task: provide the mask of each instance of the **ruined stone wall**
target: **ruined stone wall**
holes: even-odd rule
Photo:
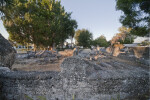
[[[61,66],[63,71],[61,72],[61,76],[63,76],[64,87],[65,93],[66,98],[71,98],[72,96],[73,95],[80,100],[112,100],[112,98],[117,99],[117,96],[121,97],[120,98],[120,100],[124,100],[126,98],[133,96],[135,97],[139,95],[137,94],[142,94],[148,91],[149,81],[148,82],[149,76],[149,75],[146,71],[139,68],[135,69],[134,67],[130,66],[125,66],[127,65],[121,63],[113,64],[114,65],[107,64],[107,66],[98,65],[80,58],[76,58],[70,57],[72,58],[67,58],[62,64]]]
[[[150,55],[149,53],[150,49],[149,47],[131,47],[132,50],[133,48],[134,54],[137,58],[142,58],[140,57],[147,59],[149,59]]]
[[[150,64],[150,58],[149,60],[150,56],[150,47],[129,47],[129,52],[124,53],[120,53],[118,56],[119,58],[128,60],[133,61],[137,61],[138,62],[149,66]]]
[[[149,72],[143,69],[139,68],[135,68],[131,66],[126,66],[123,64],[119,63],[106,66],[98,65],[80,58],[76,57],[69,57],[71,58],[66,58],[63,62],[61,66],[61,72],[27,72],[15,71],[11,71],[7,68],[3,67],[5,68],[0,67],[0,89],[1,91],[0,96],[1,96],[0,100],[27,100],[26,98],[30,97],[35,100],[38,100],[39,95],[47,99],[45,100],[70,100],[74,98],[78,100],[112,100],[112,98],[118,99],[117,98],[119,94],[120,100],[123,100],[129,97],[136,96],[140,94],[143,94],[149,90]]]
[[[17,71],[19,72],[9,71],[11,70],[4,68],[3,70],[1,67],[0,72],[0,85],[1,85],[0,89],[1,91],[0,96],[0,100],[26,100],[30,97],[35,100],[38,100],[38,97],[41,96],[45,98],[49,98],[56,100],[58,97],[58,99],[62,98],[61,95],[63,95],[61,91],[62,91],[61,87],[62,87],[59,81],[60,81],[60,79],[57,72],[23,72]],[[59,86],[58,84],[59,82]],[[50,99],[46,99],[48,100]]]

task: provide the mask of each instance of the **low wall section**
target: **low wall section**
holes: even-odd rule
[[[146,70],[140,68],[136,68],[131,66],[124,66],[124,64],[116,65],[110,65],[106,67],[99,65],[93,63],[80,58],[72,57],[68,58],[66,58],[61,65],[62,71],[58,73],[59,72],[31,72],[11,71],[5,67],[0,67],[0,100],[28,100],[27,98],[31,98],[29,100],[42,100],[37,98],[46,98],[46,100],[70,100],[74,98],[76,99],[74,100],[112,100],[114,97],[116,100],[119,94],[120,100],[123,100],[129,97],[141,95],[142,95],[148,91],[149,91],[149,75],[150,73]]]
[[[11,71],[8,69],[4,67],[0,67],[0,85],[1,91],[0,96],[0,100],[27,100],[27,98],[31,98],[35,100],[38,100],[38,97],[41,96],[44,98],[48,98],[55,99],[55,100],[59,98],[60,100],[62,94],[61,91],[62,91],[61,87],[63,86],[56,84],[59,83],[60,85],[60,77],[58,77],[58,72],[27,72],[15,71]]]

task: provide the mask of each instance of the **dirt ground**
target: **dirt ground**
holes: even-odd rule
[[[106,62],[107,63],[114,62],[118,62],[122,63],[126,65],[138,67],[142,67],[141,68],[149,70],[149,66],[142,64],[139,62],[133,61],[122,59],[117,57],[109,56],[109,57],[99,60],[101,61],[96,61],[97,64],[101,62]]]
[[[43,58],[33,58],[31,59],[17,59],[13,65],[12,68],[13,70],[26,71],[61,71],[60,66],[60,65],[64,59],[64,58],[61,59],[54,62],[43,62]]]
[[[44,58],[36,58],[26,59],[28,58],[24,59],[26,58],[22,59],[16,59],[15,63],[13,64],[12,69],[13,70],[18,71],[16,70],[23,71],[61,71],[61,70],[60,66],[64,59],[68,57],[73,55],[73,51],[71,50],[67,51],[69,50],[67,50],[59,53],[64,56],[61,57],[61,59],[57,60],[54,62],[46,62],[45,63]],[[101,64],[99,63],[104,62],[110,64],[114,65],[113,64],[114,62],[118,62],[123,64],[127,66],[141,67],[142,68],[149,70],[149,67],[138,62],[127,60],[122,59],[120,58],[107,55],[106,57],[102,58],[98,59],[100,60],[93,61],[91,61],[96,63],[97,64]]]
[[[73,56],[73,50],[67,50],[63,51],[60,51],[59,54],[63,56],[59,59],[53,62],[46,62],[45,63],[44,58],[36,58],[26,59],[28,58],[20,59],[16,59],[16,60],[12,67],[12,70],[17,71],[61,71],[61,70],[60,66],[64,59],[67,57]]]

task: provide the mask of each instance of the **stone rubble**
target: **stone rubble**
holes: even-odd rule
[[[40,58],[35,60],[37,61],[35,62],[42,64],[40,65],[45,64],[50,62],[53,63],[56,61],[60,60],[63,56],[60,54],[56,52],[53,53],[52,51],[44,50],[45,51],[40,51],[35,54],[35,52],[33,52],[29,51],[28,53],[20,54],[16,54],[16,58],[19,59],[25,59],[36,58]],[[43,58],[42,60],[40,59]]]

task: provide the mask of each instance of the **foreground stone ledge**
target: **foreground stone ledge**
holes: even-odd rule
[[[58,72],[49,71],[47,72],[38,72],[34,71],[36,72],[32,72],[18,71],[11,71],[7,72],[8,71],[4,72],[1,72],[0,74],[0,78],[14,79],[19,80],[24,80],[24,79],[28,80],[29,79],[34,80],[41,79],[39,80],[48,79],[56,78],[57,75],[58,77]]]
[[[108,97],[112,97],[116,94],[119,94],[123,100],[124,99],[133,96],[138,96],[139,94],[143,94],[147,92],[149,89],[149,72],[141,68],[133,66],[126,66],[123,64],[112,65],[112,68],[99,65],[93,63],[77,57],[72,58],[72,57],[64,60],[61,67],[64,70],[60,73],[63,74],[60,76],[66,76],[63,78],[66,85],[65,88],[66,90],[67,88],[72,91],[69,91],[68,94],[76,94],[76,96],[82,98],[86,98],[86,96],[84,94],[86,90],[86,88],[81,88],[83,89],[74,91],[74,86],[78,85],[80,87],[92,87],[87,89],[90,94],[88,94],[88,98],[93,98],[95,97],[96,100],[101,100],[101,98],[105,97],[105,99],[103,100],[112,100]],[[117,68],[116,70],[116,66],[118,66]],[[96,98],[98,98],[100,99],[96,99]],[[103,96],[101,95],[104,94]]]
[[[87,61],[78,57],[70,57],[65,59],[61,65],[61,72],[51,72],[53,71],[45,72],[31,72],[15,71],[11,71],[7,68],[0,68],[0,100],[26,100],[27,97],[31,97],[32,99],[37,100],[39,96],[46,98],[46,100],[69,100],[73,99],[73,97],[78,100],[110,100],[113,98],[117,99],[118,95],[121,100],[127,99],[131,97],[135,97],[139,95],[143,95],[149,91],[149,72],[141,68],[130,66],[125,66],[124,64],[116,63],[113,64],[108,66],[101,66],[104,65],[109,65],[104,63],[101,65],[95,64],[89,61]]]

